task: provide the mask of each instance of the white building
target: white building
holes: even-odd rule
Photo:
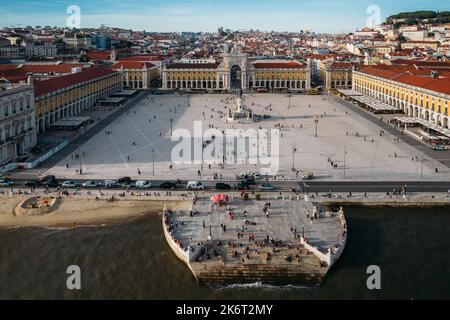
[[[402,34],[405,39],[412,41],[424,41],[428,36],[428,31],[426,30],[418,30],[416,31],[404,31]]]
[[[34,93],[33,86],[28,84],[14,85],[6,84],[0,84],[0,167],[10,162],[17,161],[26,156],[32,148],[36,145],[37,139],[34,102]]]
[[[57,45],[52,42],[37,42],[32,45],[32,56],[37,57],[44,58],[53,57],[57,56]]]

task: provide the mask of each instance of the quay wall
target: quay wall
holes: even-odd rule
[[[196,274],[191,266],[191,261],[194,261],[196,257],[200,254],[203,248],[202,246],[197,247],[193,252],[190,246],[188,246],[188,250],[184,250],[183,248],[178,245],[173,237],[170,233],[165,223],[165,211],[162,216],[162,224],[164,236],[168,245],[177,258],[187,265],[187,266],[191,271],[193,275],[197,278]]]

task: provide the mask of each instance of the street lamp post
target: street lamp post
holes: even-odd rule
[[[297,149],[295,145],[293,145],[292,148],[292,171],[295,171],[295,154],[297,151]]]
[[[423,179],[423,175],[424,163],[424,154],[422,151],[421,160],[421,179]]]
[[[344,146],[344,178],[346,178],[346,154],[347,154],[346,150],[346,146]]]
[[[153,176],[155,176],[155,156],[154,154],[155,150],[153,147],[152,152],[153,167]]]
[[[170,119],[169,122],[170,120],[171,132],[171,138],[173,134],[173,123],[174,119]]]
[[[315,124],[315,136],[317,139],[318,135],[317,133],[318,125],[319,120],[317,119],[314,120]]]

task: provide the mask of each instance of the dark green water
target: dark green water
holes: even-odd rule
[[[445,208],[433,209],[378,209],[352,208],[346,210],[349,229],[349,234],[347,246],[340,260],[333,268],[323,285],[313,288],[288,287],[282,288],[265,287],[260,285],[214,289],[200,286],[182,263],[178,261],[165,244],[161,230],[160,217],[154,215],[118,225],[95,228],[83,228],[75,230],[49,230],[35,228],[0,230],[0,299],[70,299],[74,298],[91,299],[354,299],[450,299],[450,210]],[[82,273],[82,290],[75,292],[66,289],[66,267],[74,264],[80,266]],[[382,289],[375,292],[366,288],[366,268],[370,265],[379,265],[382,273],[381,282]]]

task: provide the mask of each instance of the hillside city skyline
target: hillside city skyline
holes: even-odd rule
[[[282,32],[297,32],[301,30],[307,30],[319,33],[348,33],[367,26],[367,19],[378,15],[381,22],[389,16],[400,12],[424,10],[432,10],[442,11],[449,8],[445,1],[437,0],[414,3],[402,0],[393,2],[384,0],[376,1],[365,0],[356,2],[348,0],[311,2],[312,1],[284,1],[282,6],[276,6],[270,1],[256,1],[252,0],[241,2],[235,0],[210,2],[189,0],[185,1],[143,1],[139,0],[126,3],[114,0],[104,0],[93,3],[82,0],[75,3],[66,0],[58,1],[53,0],[42,3],[35,1],[21,0],[8,3],[0,4],[0,27],[17,27],[22,21],[21,28],[26,25],[39,26],[50,26],[65,27],[67,20],[70,15],[68,8],[74,5],[78,6],[81,12],[81,28],[97,28],[102,25],[139,31],[164,32],[214,32],[218,26],[233,30],[254,30]]]

